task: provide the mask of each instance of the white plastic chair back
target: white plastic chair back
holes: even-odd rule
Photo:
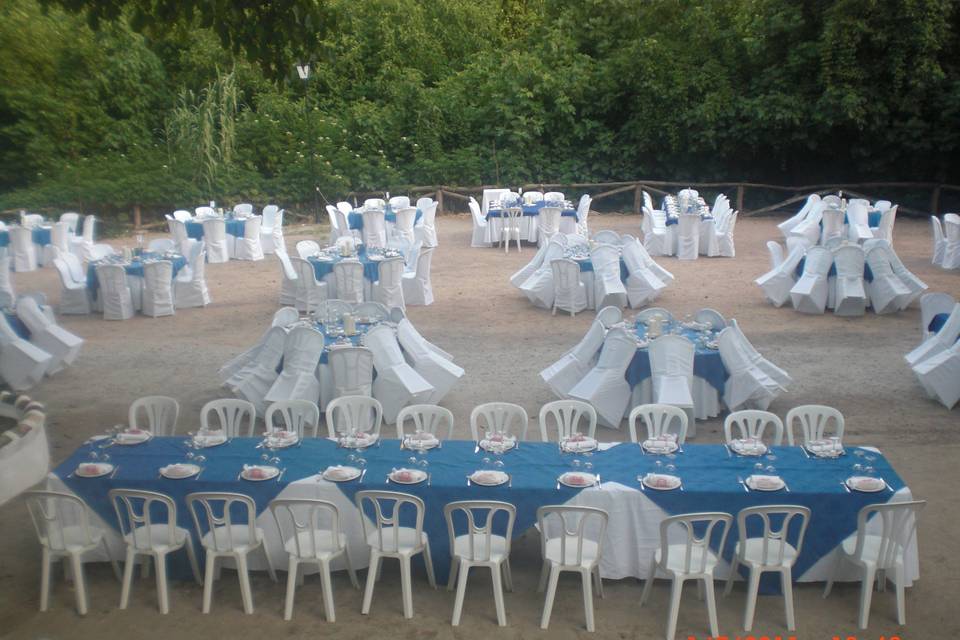
[[[481,207],[482,213],[485,217],[489,210],[490,202],[499,203],[504,195],[511,191],[508,189],[484,189],[482,194]]]
[[[719,331],[726,327],[726,321],[722,314],[713,309],[707,308],[703,308],[696,312],[694,318],[695,322],[703,324],[708,324],[712,327],[714,331]]]
[[[863,279],[865,257],[863,248],[857,245],[845,245],[837,248],[834,252],[833,258],[836,265],[837,278],[852,278]]]
[[[768,427],[774,431],[768,443],[779,447],[782,443],[784,428],[783,423],[777,415],[770,412],[757,410],[739,410],[727,415],[724,422],[724,430],[725,442],[729,444],[734,439],[744,439],[751,438],[764,441]],[[737,433],[732,432],[735,426]]]
[[[383,210],[386,206],[386,200],[379,198],[369,198],[364,201],[363,208],[366,209],[378,209]]]
[[[704,512],[678,515],[666,518],[660,524],[660,566],[679,566],[679,571],[685,574],[699,575],[710,573],[713,567],[708,566],[711,557],[716,558],[718,554],[711,551],[711,541],[721,538],[717,549],[724,549],[730,526],[733,522],[733,516],[727,513],[717,512]],[[670,561],[671,547],[682,546],[682,550],[674,550],[682,555],[679,565]]]
[[[636,342],[634,337],[624,329],[616,328],[608,331],[605,337],[603,345],[596,365],[598,369],[621,370],[625,371],[636,351]]]
[[[396,419],[397,437],[401,441],[406,437],[405,424],[410,419],[413,423],[414,432],[423,432],[431,434],[440,439],[451,439],[453,435],[454,417],[450,410],[436,405],[418,404],[405,406],[399,412]],[[443,428],[445,436],[440,433]]]
[[[842,440],[844,429],[844,417],[840,411],[831,407],[820,405],[802,405],[790,409],[786,415],[785,424],[789,445],[794,447],[794,421],[799,422],[802,438],[798,445],[803,446],[814,440],[822,440],[829,434]]]
[[[407,528],[400,522],[407,522],[406,518],[402,516],[405,509],[413,508],[414,512],[413,541],[419,546],[422,535],[425,506],[423,500],[416,496],[404,493],[385,491],[358,491],[355,497],[358,510],[367,517],[361,517],[364,539],[381,552],[394,553],[401,548],[401,529]]]
[[[416,208],[410,207],[405,207],[396,210],[395,215],[394,234],[402,237],[412,244],[415,240],[414,227],[417,212]]]
[[[228,261],[230,256],[230,252],[226,235],[225,221],[221,218],[208,218],[203,221],[204,242],[206,243],[208,254],[210,261],[219,263]]]
[[[383,413],[382,406],[377,399],[367,396],[359,396],[353,395],[337,397],[329,402],[325,411],[325,418],[331,438],[336,437],[336,432],[361,432],[379,435],[381,430]]]
[[[403,297],[402,280],[405,269],[404,258],[398,257],[382,260],[378,267],[379,277],[375,291],[377,303],[391,307],[405,307],[405,302]]]
[[[664,335],[652,341],[648,349],[652,374],[655,379],[662,376],[685,376],[692,389],[695,348],[691,341],[681,336],[675,335]]]
[[[66,552],[72,547],[94,547],[97,542],[94,536],[94,529],[90,525],[87,505],[77,495],[51,491],[30,491],[25,494],[27,508],[36,531],[41,546],[55,552]]]
[[[205,432],[216,430],[210,416],[216,416],[218,426],[228,438],[239,437],[253,437],[256,412],[255,406],[249,401],[238,399],[218,399],[206,403],[201,410],[201,430]]]
[[[361,347],[340,347],[330,349],[328,356],[329,367],[333,374],[333,378],[335,391],[337,396],[367,395],[371,394],[371,389],[373,374],[373,355],[368,349]]]
[[[678,444],[682,445],[685,441],[688,428],[688,417],[685,411],[673,405],[659,404],[644,404],[631,409],[628,419],[628,423],[631,442],[637,443],[641,440],[636,428],[637,418],[642,419],[646,428],[646,439],[656,439],[668,433],[676,434]]]
[[[599,310],[595,318],[606,328],[609,328],[623,320],[623,314],[622,309],[612,306],[608,306]]]
[[[70,251],[69,232],[69,226],[67,222],[61,221],[51,225],[51,246],[55,247],[58,251],[62,253]]]
[[[320,415],[319,409],[315,403],[305,400],[295,400],[277,401],[269,405],[265,412],[264,423],[267,431],[280,430],[297,432],[298,437],[302,438],[306,436],[308,428],[312,437],[317,437]]]
[[[292,552],[298,559],[317,558],[328,555],[337,555],[345,549],[342,531],[340,510],[334,503],[316,499],[273,499],[269,505],[282,538],[289,546],[292,542]]]
[[[215,217],[218,215],[214,208],[210,206],[201,206],[195,208],[195,213],[197,217]]]
[[[148,430],[155,436],[167,437],[175,435],[180,408],[179,403],[173,398],[165,396],[147,396],[139,398],[132,403],[129,410],[128,421],[129,427]],[[141,422],[139,417],[141,413],[145,416],[145,422]]]
[[[410,207],[411,202],[409,196],[394,196],[389,199],[389,203],[392,209],[395,211],[399,209]]]
[[[579,570],[584,564],[585,560],[599,561],[602,556],[602,548],[609,516],[607,512],[598,508],[589,507],[552,505],[539,507],[537,511],[538,528],[541,533],[541,556],[547,558],[547,549],[555,539],[559,541],[559,556],[561,566]],[[584,550],[589,549],[593,558],[585,557]]]
[[[452,554],[460,555],[454,542],[458,539],[466,538],[465,553],[461,557],[469,561],[478,562],[490,562],[494,545],[503,539],[505,546],[495,550],[504,557],[509,559],[513,528],[516,516],[516,506],[506,502],[477,500],[451,502],[444,505],[444,513]]]
[[[544,200],[544,193],[541,191],[527,191],[522,194],[522,200],[523,204],[527,205],[531,205]]]
[[[559,202],[561,203],[565,201],[565,195],[561,192],[545,192],[543,198],[544,202]]]
[[[435,201],[430,197],[420,197],[416,202],[416,207],[421,209],[433,203]],[[471,195],[471,200],[476,201],[472,196]]]
[[[198,538],[202,539],[208,549],[219,553],[243,551],[258,540],[255,522],[257,512],[255,503],[251,497],[240,493],[216,492],[197,492],[188,494],[185,499],[193,521]]]
[[[801,553],[806,530],[811,514],[811,510],[803,506],[774,505],[749,507],[742,509],[737,515],[738,537],[742,549],[748,540],[761,540],[759,547],[759,556],[751,557],[751,561],[756,562],[765,567],[775,567],[792,566]],[[785,553],[791,546],[794,551],[789,556]],[[753,532],[761,535],[748,535]],[[759,522],[759,532],[756,526]]]
[[[384,209],[365,209],[362,214],[363,224],[363,242],[369,248],[382,248],[386,247],[386,237],[385,214]]]
[[[139,551],[149,551],[157,546],[177,547],[176,532],[177,508],[173,498],[159,492],[128,489],[111,489],[108,494],[116,513],[121,533],[127,540],[127,544]],[[167,535],[161,536],[165,529]]]
[[[556,427],[557,443],[577,433],[581,433],[591,438],[595,437],[597,421],[597,414],[595,410],[590,404],[577,400],[558,400],[546,404],[542,406],[539,413],[538,421],[542,433],[549,433],[548,422],[552,418]],[[581,428],[581,422],[586,422],[585,430]]]
[[[883,570],[892,569],[903,562],[903,557],[916,531],[917,520],[920,512],[926,505],[926,501],[911,501],[866,505],[859,511],[856,544],[852,556],[862,560],[866,555],[868,538],[875,537],[876,551],[870,548],[870,559],[874,560],[876,569]],[[874,522],[881,524],[879,533],[874,533]]]
[[[521,440],[526,439],[529,418],[524,408],[516,404],[504,402],[489,402],[474,407],[470,416],[470,425],[472,438],[478,442],[485,433],[500,434],[515,437]]]
[[[342,260],[334,264],[333,270],[336,282],[336,291],[339,299],[356,303],[362,302],[364,298],[364,270],[363,266],[359,261],[351,260]]]

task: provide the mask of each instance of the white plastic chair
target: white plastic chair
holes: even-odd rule
[[[557,443],[577,433],[581,433],[590,438],[594,438],[598,419],[597,414],[592,406],[584,402],[576,400],[556,400],[542,406],[539,413],[538,422],[542,433],[549,433],[548,424],[550,417],[556,425]],[[580,426],[583,421],[587,422],[585,431],[581,431]]]
[[[249,203],[241,203],[234,206],[233,212],[236,217],[244,217],[251,216],[253,212],[253,205]]]
[[[311,402],[318,402],[320,394],[320,383],[315,374],[325,345],[325,336],[311,327],[298,326],[288,333],[284,344],[283,369],[264,397],[264,401],[271,402],[290,400],[303,400]]]
[[[201,420],[201,429],[205,432],[214,431],[211,419],[212,414],[217,416],[219,427],[228,438],[253,436],[256,410],[252,403],[244,400],[236,399],[217,399],[206,403],[201,410],[200,416]]]
[[[895,312],[905,307],[911,296],[910,291],[894,273],[891,257],[892,252],[888,245],[878,245],[869,249],[866,254],[866,261],[870,268],[873,278],[865,286],[875,313],[882,314]]]
[[[587,296],[586,287],[580,278],[580,266],[576,261],[569,259],[557,259],[550,262],[553,277],[554,293],[554,300],[552,308],[552,315],[556,314],[557,309],[568,311],[572,317],[587,307]]]
[[[863,278],[865,256],[862,247],[855,245],[848,245],[837,248],[834,252],[834,259],[836,266],[837,274],[834,285],[835,291],[834,314],[841,316],[859,316],[864,314],[867,301]]]
[[[787,628],[791,631],[796,630],[792,589],[792,568],[801,552],[806,529],[812,512],[807,507],[787,505],[770,505],[744,508],[737,515],[738,537],[724,594],[729,595],[740,564],[747,567],[749,571],[743,629],[751,632],[753,623],[761,573],[774,571],[780,573],[784,600]],[[759,536],[748,536],[752,528],[750,523],[758,521],[762,528]]]
[[[580,573],[581,577],[587,632],[595,631],[593,599],[593,584],[591,580],[595,580],[598,596],[603,597],[602,581],[599,570],[604,537],[609,516],[606,511],[597,508],[573,506],[542,506],[537,509],[538,528],[541,534],[541,552],[543,563],[538,591],[547,590],[539,628],[548,629],[560,572],[573,571]]]
[[[665,639],[674,640],[683,584],[688,579],[703,581],[712,637],[719,637],[714,587],[714,570],[721,560],[718,554],[711,550],[711,541],[720,538],[718,549],[723,549],[733,518],[729,513],[705,512],[679,515],[666,518],[660,523],[660,546],[652,556],[640,603],[641,607],[647,600],[658,570],[668,575],[672,584]]]
[[[802,275],[790,291],[790,297],[794,308],[799,312],[814,314],[823,314],[826,306],[828,295],[828,274],[833,262],[833,255],[828,249],[821,247],[812,247],[807,251]]]
[[[294,431],[300,439],[308,436],[317,437],[320,418],[319,408],[315,402],[294,399],[274,402],[267,407],[264,417],[265,430],[270,431],[277,430]],[[279,416],[279,424],[274,416]]]
[[[489,402],[475,406],[472,410],[470,416],[470,427],[473,440],[479,442],[487,434],[501,434],[522,440],[526,440],[529,419],[525,409],[517,404],[502,402]],[[541,441],[547,441],[545,429],[540,425]]]
[[[449,439],[453,438],[454,416],[450,410],[434,405],[419,404],[415,405],[409,405],[401,409],[397,416],[396,423],[397,437],[401,442],[406,438],[405,426],[406,420],[412,420],[415,431],[428,433],[440,439]],[[445,425],[445,435],[440,434]]]
[[[68,230],[70,234],[76,234],[79,221],[79,214],[75,212],[67,212],[60,215],[59,222],[66,222],[68,226]]]
[[[316,241],[310,240],[304,240],[297,242],[296,247],[297,252],[300,258],[305,259],[318,255],[321,251],[319,244]]]
[[[338,558],[344,558],[351,582],[355,588],[359,588],[346,538],[341,527],[342,518],[338,506],[330,502],[312,499],[275,499],[269,505],[284,544],[284,549],[288,556],[288,568],[284,616],[285,621],[292,619],[295,592],[301,564],[315,564],[319,567],[323,590],[325,616],[328,622],[335,622],[335,614],[331,573],[331,563]]]
[[[116,512],[121,534],[126,545],[122,590],[119,609],[126,609],[128,605],[136,558],[142,556],[154,559],[159,609],[162,614],[169,613],[169,596],[167,584],[166,556],[185,547],[196,582],[201,585],[201,577],[191,536],[187,529],[177,526],[177,506],[172,498],[161,493],[129,489],[111,489],[108,494]]]
[[[513,591],[513,586],[509,560],[513,527],[516,516],[516,507],[503,501],[451,501],[444,506],[444,515],[447,525],[451,555],[451,563],[448,589],[452,589],[456,581],[457,587],[451,625],[457,627],[460,623],[469,570],[475,567],[486,567],[491,571],[498,626],[506,626],[506,617],[503,594],[503,581],[509,591]]]
[[[489,247],[490,243],[487,240],[487,221],[480,208],[480,206],[475,199],[471,197],[468,203],[471,213],[473,223],[471,241],[471,247]]]
[[[373,355],[370,350],[363,347],[339,347],[330,349],[328,356],[328,365],[333,375],[334,397],[345,396],[370,396],[372,392],[373,365],[374,365]]]
[[[371,550],[361,613],[369,614],[375,584],[382,558],[397,558],[400,564],[404,617],[408,619],[413,617],[411,570],[411,557],[422,553],[430,585],[436,587],[428,535],[422,530],[425,508],[423,500],[416,496],[404,493],[384,491],[359,491],[354,498],[361,515],[364,537]],[[404,508],[414,510],[414,527],[401,526],[401,518]]]
[[[42,549],[40,611],[47,611],[49,607],[50,586],[53,566],[61,558],[69,564],[75,590],[77,612],[81,615],[87,615],[88,601],[83,567],[85,554],[100,548],[109,557],[118,580],[120,573],[116,562],[109,553],[104,530],[90,524],[86,504],[78,497],[71,494],[49,491],[30,491],[25,494],[25,501]]]
[[[186,210],[177,210],[173,212],[173,217],[177,220],[184,222],[192,220],[194,216],[190,212]]]
[[[418,253],[415,272],[404,273],[402,280],[403,296],[406,305],[431,305],[434,299],[432,288],[431,273],[432,256],[435,249],[425,247]]]
[[[22,296],[18,301],[16,309],[17,315],[30,332],[30,342],[53,356],[47,370],[48,375],[55,373],[64,368],[73,364],[79,354],[84,343],[82,339],[54,323],[48,318],[40,308],[35,299],[29,296]]]
[[[238,493],[216,492],[197,492],[186,495],[186,503],[192,517],[196,533],[205,551],[205,569],[202,612],[206,614],[210,612],[214,582],[217,578],[217,561],[229,558],[235,560],[245,614],[254,614],[252,591],[250,587],[247,556],[252,552],[260,550],[265,558],[268,572],[273,582],[277,580],[265,543],[264,531],[256,525],[256,505],[251,497]]]
[[[544,200],[544,193],[541,191],[525,191],[522,195],[522,200],[524,205],[531,205]]]
[[[432,391],[423,402],[431,404],[439,403],[450,391],[453,387],[464,375],[464,370],[432,349],[413,328],[412,324],[407,321],[399,323],[397,330],[397,338],[406,358],[416,373],[432,386]]]
[[[53,359],[52,355],[18,336],[8,323],[5,314],[0,313],[0,378],[13,389],[17,391],[27,390],[40,382]]]
[[[325,411],[325,418],[330,438],[336,438],[338,433],[363,432],[372,435],[379,436],[383,420],[383,411],[381,403],[376,399],[368,396],[344,395],[331,400],[327,405]]]
[[[405,269],[403,257],[384,259],[378,266],[378,280],[373,287],[373,296],[376,301],[390,308],[396,307],[405,308],[402,281]]]
[[[178,418],[180,410],[179,403],[173,398],[165,396],[147,396],[136,399],[130,406],[128,416],[128,426],[134,429],[138,428],[148,430],[155,436],[165,437],[176,435]],[[145,421],[141,422],[139,417],[142,412],[145,417]]]
[[[363,266],[359,261],[351,260],[342,260],[334,264],[333,271],[336,283],[337,298],[346,301],[354,303],[358,303],[364,301],[364,270]]]
[[[522,252],[521,245],[521,236],[522,232],[521,223],[523,218],[521,209],[517,207],[502,207],[500,210],[500,246],[503,246],[505,253],[509,253],[510,241],[515,240],[518,253]]]
[[[323,302],[328,297],[328,285],[325,281],[317,279],[314,264],[305,259],[294,257],[287,258],[297,273],[294,281],[296,289],[296,300],[297,308],[309,314]],[[338,265],[334,266],[335,273]]]
[[[668,433],[674,433],[677,437],[677,443],[680,445],[684,444],[687,434],[689,415],[681,408],[666,404],[645,404],[632,408],[628,418],[628,425],[631,442],[637,443],[641,441],[637,431],[637,419],[642,419],[646,428],[646,439],[656,439]]]
[[[62,314],[78,314],[85,315],[91,313],[91,306],[89,294],[85,280],[79,282],[74,280],[68,265],[61,257],[53,258],[53,263],[58,273],[61,285],[60,303],[57,310]],[[9,258],[0,262],[0,269],[4,269],[4,262],[9,262]],[[10,295],[11,303],[14,296]]]
[[[205,243],[201,242],[194,251],[194,255],[190,259],[190,263],[188,267],[182,270],[173,283],[174,292],[174,308],[183,308],[204,307],[212,303],[205,277],[206,254]]]
[[[618,428],[623,418],[631,396],[631,390],[625,378],[625,372],[636,352],[636,342],[634,337],[622,329],[612,329],[607,334],[596,365],[569,391],[568,397],[586,402],[592,405],[597,412],[600,424],[613,428]]]
[[[847,538],[837,552],[837,558],[833,573],[825,586],[823,597],[827,597],[831,591],[837,572],[845,562],[851,563],[860,569],[862,575],[861,584],[861,595],[858,622],[859,629],[867,629],[873,589],[876,579],[880,577],[882,591],[890,571],[896,588],[897,620],[900,625],[906,624],[905,607],[905,552],[916,532],[917,518],[927,501],[913,501],[868,505],[862,508],[858,514],[856,539]]]
[[[694,419],[693,382],[693,370],[695,351],[694,344],[686,338],[675,335],[664,335],[652,341],[648,347],[652,378],[652,396],[655,403],[675,406],[685,411],[688,416],[688,428],[693,429]]]
[[[363,236],[363,242],[367,248],[385,248],[387,243],[386,233],[385,212],[381,207],[380,209],[366,209],[362,212],[363,226],[362,232]]]
[[[565,397],[590,370],[595,363],[597,355],[603,345],[605,334],[604,325],[599,319],[595,319],[582,340],[555,363],[542,370],[539,375],[555,394],[560,397]]]
[[[202,221],[204,237],[203,238],[206,245],[208,263],[221,263],[229,261],[232,254],[226,232],[225,221],[221,218],[210,218]]]
[[[261,242],[261,236],[262,218],[259,216],[250,216],[244,222],[244,236],[235,239],[235,250],[234,257],[239,260],[258,261],[264,259],[264,251]]]
[[[834,408],[822,405],[800,405],[789,410],[785,419],[785,425],[789,446],[795,446],[794,433],[794,421],[799,422],[802,440],[796,443],[797,446],[806,446],[810,441],[823,439],[830,433],[842,441],[844,430],[844,418],[841,412]]]
[[[724,421],[724,431],[725,443],[730,444],[733,439],[744,439],[751,438],[763,441],[769,426],[774,432],[768,443],[774,446],[778,446],[782,444],[784,428],[783,423],[777,415],[770,412],[757,410],[739,410],[728,414]],[[738,433],[732,432],[735,426]]]
[[[174,302],[172,281],[173,277],[173,267],[172,262],[165,260],[144,264],[144,283],[142,303],[142,314],[154,317],[174,315]]]

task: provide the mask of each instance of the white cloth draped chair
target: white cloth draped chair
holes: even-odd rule
[[[807,197],[804,205],[797,214],[777,225],[784,237],[788,237],[793,229],[805,219],[807,215],[811,212],[815,205],[819,203],[821,199],[819,195],[814,193]]]
[[[895,205],[882,210],[881,217],[878,227],[874,233],[874,237],[885,240],[892,245],[893,239],[893,230],[899,205]]]
[[[582,340],[555,363],[541,371],[539,375],[555,394],[561,398],[566,398],[570,392],[586,375],[596,363],[597,355],[603,345],[606,332],[602,322],[595,318],[590,327]]]
[[[864,314],[867,302],[866,292],[863,277],[865,258],[863,249],[857,245],[846,245],[838,248],[834,253],[834,258],[837,274],[834,280],[833,306],[835,315],[842,316],[860,316]]]
[[[652,395],[654,403],[673,406],[683,410],[688,416],[688,430],[691,435],[695,435],[695,405],[693,395],[693,368],[695,352],[694,344],[684,337],[673,335],[665,335],[650,342],[648,350],[649,354],[651,371]]]
[[[235,239],[235,246],[234,257],[239,260],[259,261],[264,259],[264,251],[261,242],[262,217],[258,216],[250,216],[244,222],[244,236]]]
[[[551,264],[554,260],[563,259],[566,240],[561,234],[553,238],[546,248],[538,251],[539,261],[536,255],[529,264],[514,275],[511,280],[535,306],[548,309],[553,307],[554,296],[553,274]],[[528,273],[530,274],[517,284],[517,280]]]
[[[207,250],[207,258],[210,263],[221,263],[229,261],[232,252],[229,247],[229,242],[226,232],[225,221],[221,218],[210,218],[203,221],[204,240]]]
[[[552,307],[552,315],[556,314],[557,309],[568,311],[573,317],[578,312],[587,308],[587,295],[586,288],[580,277],[580,266],[575,260],[562,258],[553,260],[550,264],[554,289],[554,301]]]
[[[725,383],[723,401],[732,412],[744,408],[766,410],[771,402],[782,389],[779,384],[751,361],[750,357],[737,339],[736,329],[729,327],[721,331],[717,339],[721,360],[729,375]]]
[[[655,300],[666,287],[666,283],[647,266],[652,260],[638,240],[632,238],[623,242],[622,251],[622,256],[629,273],[626,284],[626,292],[628,301],[631,308],[640,308]]]
[[[636,339],[624,329],[612,329],[606,335],[597,363],[569,392],[567,396],[591,404],[597,412],[600,424],[617,429],[624,416],[631,397],[631,390],[625,378],[625,373],[636,351]]]
[[[936,315],[943,314],[949,314],[953,309],[957,302],[955,298],[950,294],[938,292],[924,294],[920,298],[920,307],[921,317],[920,332],[923,342],[936,333],[930,332],[929,327]]]
[[[173,271],[171,262],[166,260],[144,264],[144,281],[142,301],[142,313],[153,317],[174,315],[174,301],[172,279]]]
[[[47,369],[47,374],[53,374],[72,364],[78,356],[84,341],[79,337],[59,326],[44,314],[34,298],[27,296],[23,296],[18,301],[16,309],[17,315],[30,332],[30,342],[48,353],[53,357]]]
[[[801,313],[823,314],[826,306],[829,291],[828,274],[833,263],[833,255],[828,249],[821,247],[812,247],[806,253],[804,268],[801,276],[790,290],[790,297],[794,308]]]
[[[37,249],[34,243],[31,229],[23,226],[14,226],[8,228],[8,233],[10,240],[9,248],[13,258],[13,267],[16,272],[27,272],[36,270],[38,267],[38,262]]]
[[[735,210],[722,218],[716,225],[715,237],[716,239],[717,253],[707,255],[718,255],[722,257],[735,257],[735,249],[734,234],[739,212]]]
[[[393,236],[401,238],[411,245],[415,242],[415,233],[414,228],[417,209],[409,206],[395,210],[395,222],[393,226]]]
[[[538,219],[538,242],[540,246],[546,244],[555,235],[560,232],[560,222],[562,215],[561,209],[556,207],[542,207],[539,212]]]
[[[16,298],[16,295],[10,274],[11,257],[0,251],[0,308],[13,307]]]
[[[94,235],[96,220],[95,216],[91,215],[86,215],[83,222],[82,235],[77,243],[76,242],[72,249],[79,257],[85,261],[95,261],[114,253],[113,249],[110,245],[104,244],[95,244],[94,239]]]
[[[387,243],[385,213],[383,209],[366,209],[362,212],[363,226],[362,234],[364,243],[367,248],[385,248]]]
[[[123,266],[112,264],[102,264],[95,267],[99,286],[98,297],[98,304],[103,310],[103,316],[105,320],[125,320],[131,318],[134,312],[132,293],[127,281],[126,273]]]
[[[336,287],[336,298],[354,303],[364,302],[364,267],[358,260],[341,260],[335,264],[333,270]],[[303,268],[298,270],[299,278],[304,279]]]
[[[183,308],[204,307],[211,303],[211,299],[205,277],[205,270],[206,258],[205,243],[200,242],[194,249],[188,266],[179,273],[173,284],[174,290],[174,308]]]
[[[947,246],[947,241],[945,237],[942,224],[938,217],[934,216],[930,216],[933,245],[931,263],[937,266],[943,266],[944,257]]]
[[[434,247],[438,246],[438,241],[435,223],[436,212],[439,205],[439,202],[433,202],[421,208],[422,218],[419,224],[415,228],[416,240],[422,242],[424,247]]]
[[[901,299],[900,304],[900,309],[906,309],[928,289],[928,286],[907,268],[886,239],[875,239],[864,242],[864,250],[868,251],[875,246],[882,246],[888,249],[887,255],[890,261],[890,265],[895,275],[908,290],[909,294]]]
[[[75,212],[67,212],[60,215],[59,221],[67,223],[68,227],[68,233],[74,235],[76,234],[79,223],[79,214]]]
[[[335,244],[336,240],[342,235],[339,219],[339,211],[334,205],[326,205],[326,209],[331,230],[329,238],[329,244]]]
[[[934,334],[908,353],[905,357],[908,364],[914,367],[925,360],[952,347],[960,335],[960,304],[955,304],[943,326]]]
[[[699,214],[681,214],[678,219],[676,238],[677,245],[676,254],[678,259],[683,260],[696,260],[699,254],[700,226],[701,220]]]
[[[868,219],[869,205],[866,201],[855,199],[849,201],[846,210],[848,237],[851,242],[861,242],[875,237],[869,225]]]
[[[836,208],[829,207],[822,209],[822,226],[820,234],[820,244],[826,245],[834,239],[838,239],[842,240],[846,238],[845,232],[844,211]]]
[[[397,307],[405,309],[402,281],[405,270],[404,258],[396,257],[383,260],[378,265],[379,276],[377,282],[372,286],[373,299],[389,308]]]
[[[735,336],[735,340],[739,347],[741,352],[745,354],[749,361],[758,368],[779,384],[781,388],[785,390],[787,386],[793,381],[788,373],[762,356],[762,355],[747,338],[740,327],[736,319],[731,318],[728,325],[733,331]]]
[[[472,196],[468,202],[471,213],[473,223],[471,241],[471,247],[489,247],[491,243],[487,241],[487,222],[479,204]]]
[[[276,205],[266,205],[262,211],[260,229],[260,243],[263,254],[273,254],[278,246],[282,249],[282,242],[278,244],[275,241],[275,235],[279,235],[282,241],[282,215],[277,215],[281,212]]]
[[[902,308],[908,303],[911,296],[910,291],[894,273],[890,256],[891,252],[888,246],[878,245],[868,250],[866,254],[866,261],[872,273],[872,281],[865,284],[875,314],[880,314],[896,312]]]
[[[347,347],[331,348],[328,354],[329,368],[332,374],[332,399],[347,396],[361,396],[372,397],[372,392],[374,359],[370,350],[363,347]],[[332,427],[328,419],[328,427]]]
[[[281,287],[279,297],[279,303],[283,306],[295,306],[297,309],[305,311],[306,305],[306,301],[302,300],[298,297],[299,289],[298,277],[296,269],[286,251],[277,249],[275,253],[278,259],[281,273]]]
[[[431,277],[431,271],[432,255],[436,248],[424,246],[420,251],[417,257],[416,268],[415,272],[407,272],[403,274],[402,282],[404,302],[408,305],[430,305],[434,300]]]
[[[489,206],[491,202],[498,203],[502,200],[503,196],[510,193],[510,189],[499,188],[497,189],[484,189],[482,194],[481,211],[484,217],[489,211]]]
[[[840,209],[839,201],[835,207],[830,207],[831,202],[826,199],[822,199],[821,201],[814,204],[804,219],[791,230],[788,239],[793,238],[801,238],[806,240],[808,246],[814,246],[819,242],[822,231],[820,224],[823,219],[824,211],[828,208]]]
[[[15,391],[21,391],[29,389],[40,382],[53,360],[52,355],[17,335],[8,322],[5,314],[0,313],[0,378]]]
[[[222,366],[218,372],[218,376],[225,386],[229,387],[228,380],[244,367],[254,361],[270,335],[270,328],[263,334],[256,344],[233,358]],[[283,328],[298,321],[300,315],[294,307],[284,307],[274,313],[271,328],[278,327]]]
[[[328,286],[326,282],[316,279],[316,273],[313,265],[310,261],[300,258],[289,258],[296,272],[296,308],[308,314],[322,303],[328,296]]]
[[[316,241],[310,240],[302,240],[297,243],[295,248],[299,257],[303,259],[306,259],[310,257],[316,256],[322,251],[319,245]]]
[[[424,402],[431,404],[438,404],[449,392],[457,382],[464,374],[464,370],[445,357],[430,349],[425,340],[413,329],[413,325],[408,321],[404,320],[397,326],[397,339],[408,361],[416,372],[434,388]]]
[[[397,209],[409,207],[411,206],[411,202],[409,196],[396,196],[389,198],[389,203],[392,209],[396,211]]]
[[[384,421],[389,424],[394,423],[400,410],[407,405],[425,403],[435,390],[432,384],[421,376],[417,371],[406,362],[394,332],[389,326],[381,324],[370,329],[365,336],[365,343],[373,356],[374,365],[377,375],[373,382],[372,393],[382,406]]]
[[[190,255],[190,253],[198,241],[189,237],[186,228],[185,223],[181,220],[174,219],[168,221],[170,226],[171,234],[176,245],[179,251],[182,255]]]
[[[61,284],[60,302],[58,308],[60,314],[80,314],[85,315],[91,313],[91,302],[85,279],[79,282],[75,281],[68,265],[61,257],[53,258],[53,264],[57,271]],[[4,268],[6,261],[0,259],[0,269]]]
[[[651,256],[663,256],[672,255],[673,235],[665,224],[665,214],[644,206],[643,211],[643,218],[641,224],[641,228],[643,232],[643,246]]]
[[[234,206],[233,212],[236,217],[248,217],[253,215],[253,205],[249,203],[241,203]]]
[[[61,221],[52,224],[50,228],[51,238],[50,244],[41,249],[43,256],[43,261],[44,265],[48,264],[55,258],[59,256],[70,252],[69,227],[68,223]]]
[[[398,311],[401,314],[398,320],[395,316],[393,321],[398,323],[398,331],[403,331],[405,335],[417,336],[415,337],[429,349],[446,360],[453,362],[454,356],[432,343],[426,340],[416,329],[409,320],[404,317],[402,309],[396,308],[392,310],[392,315]]]
[[[315,374],[325,343],[325,339],[323,334],[309,327],[296,327],[287,334],[283,350],[283,369],[263,399],[267,402],[274,402],[292,400],[302,400],[317,403],[320,396],[320,383]]]
[[[281,327],[271,327],[256,354],[252,356],[248,362],[228,379],[225,384],[234,394],[246,400],[252,404],[256,412],[262,413],[266,406],[265,397],[276,381],[279,375],[277,369],[284,356],[284,348],[287,336],[285,329]]]
[[[948,213],[944,215],[943,226],[945,237],[943,256],[940,266],[946,269],[956,269],[960,268],[960,215],[953,213]]]
[[[587,194],[583,194],[578,202],[576,219],[567,216],[561,217],[560,226],[561,233],[576,233],[585,237],[589,237],[589,233],[588,220],[592,198]]]
[[[615,306],[621,308],[627,306],[627,290],[620,278],[620,251],[613,245],[600,245],[591,250],[591,260],[594,271],[594,292],[595,308],[602,308],[608,306]]]
[[[926,358],[913,366],[914,373],[928,395],[938,400],[948,409],[952,409],[960,399],[960,342],[956,342],[950,347]]]

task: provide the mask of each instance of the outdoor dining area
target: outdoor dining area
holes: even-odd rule
[[[734,233],[739,212],[731,209],[729,199],[722,193],[717,196],[711,208],[697,190],[686,188],[675,194],[665,193],[660,209],[655,208],[652,198],[647,191],[643,191],[642,226],[644,247],[653,256],[675,256],[681,260],[696,260],[698,256],[715,257],[735,257]]]
[[[236,204],[229,212],[212,201],[209,205],[197,207],[192,215],[188,210],[179,209],[165,216],[171,238],[182,254],[189,255],[200,241],[204,242],[206,253],[206,263],[221,263],[233,260],[259,261],[264,259],[264,255],[274,253],[276,247],[284,247],[283,224],[285,211],[274,205],[265,205],[259,215],[255,214],[253,205],[249,203]]]
[[[576,206],[561,192],[525,191],[502,188],[498,189],[483,189],[481,203],[471,197],[468,202],[473,222],[472,247],[489,247],[495,244],[509,252],[511,240],[515,243],[517,250],[521,252],[521,242],[537,243],[541,247],[557,233],[586,235],[588,231],[588,219],[592,198],[586,194],[581,196]]]

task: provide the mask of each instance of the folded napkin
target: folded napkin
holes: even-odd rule
[[[759,489],[777,489],[783,486],[783,481],[779,476],[754,474],[750,476],[749,480],[752,487]]]

